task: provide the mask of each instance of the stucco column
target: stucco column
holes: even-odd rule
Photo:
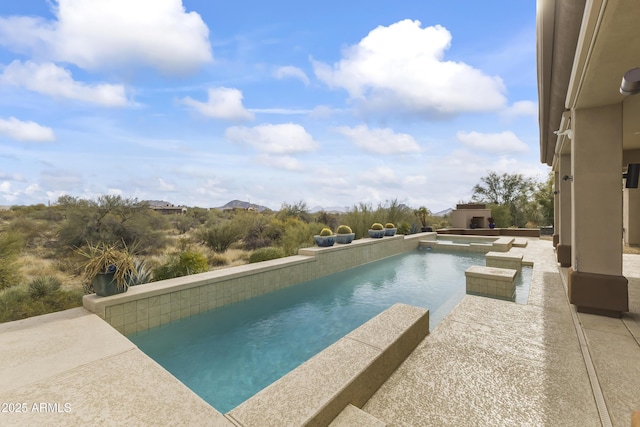
[[[559,208],[559,242],[557,248],[557,257],[558,261],[562,267],[567,267],[571,266],[572,259],[571,255],[572,235],[572,182],[570,178],[572,174],[571,161],[571,154],[562,154],[559,159]]]
[[[559,203],[560,205],[559,190],[560,186],[559,179],[559,172],[557,169],[553,172],[554,176],[554,183],[553,187],[554,193],[554,200],[553,204],[554,208],[554,218],[553,225],[554,229],[553,240],[553,247],[556,248],[559,242],[559,214],[560,210]]]
[[[626,189],[625,187],[623,195],[623,224],[625,232],[624,233],[624,243],[627,245],[640,245],[640,188],[636,188]]]
[[[622,181],[622,104],[617,104],[603,107],[572,110],[572,126],[573,132],[571,161],[572,167],[572,244],[572,270],[569,275],[569,300],[577,306],[578,311],[619,317],[621,312],[628,311],[627,279],[622,276],[622,228],[623,224],[622,205],[623,200]]]

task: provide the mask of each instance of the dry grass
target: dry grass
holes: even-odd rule
[[[18,260],[19,270],[23,278],[23,283],[28,283],[37,277],[44,276],[53,276],[60,280],[62,289],[82,289],[82,281],[80,277],[67,274],[64,273],[57,268],[57,261],[51,259],[41,258],[33,254],[27,253],[23,253]]]

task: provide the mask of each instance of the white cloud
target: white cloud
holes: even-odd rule
[[[282,169],[292,171],[299,171],[303,169],[302,165],[298,160],[293,157],[287,155],[281,156],[276,156],[265,154],[263,154],[257,157],[258,162],[264,165],[274,168],[278,169]]]
[[[32,121],[21,121],[13,117],[6,120],[0,118],[0,133],[5,135],[12,139],[20,141],[49,142],[56,140],[53,130],[51,128],[42,126]]]
[[[256,108],[252,108],[248,111],[255,113],[271,114],[282,115],[301,115],[308,114],[312,113],[312,110],[304,109],[298,109],[276,108],[262,108],[264,109]]]
[[[208,100],[204,102],[197,101],[189,97],[184,98],[180,101],[205,116],[220,119],[237,121],[246,120],[253,120],[254,115],[242,105],[243,93],[239,90],[234,88],[219,87],[208,89]]]
[[[515,118],[521,116],[528,116],[536,118],[538,117],[538,104],[533,101],[517,101],[510,106],[506,108],[501,114],[509,118]]]
[[[451,33],[440,25],[422,28],[420,21],[404,20],[386,27],[380,26],[373,30],[357,44],[344,50],[342,60],[332,66],[312,60],[317,77],[331,87],[345,88],[353,100],[359,101],[366,110],[405,112],[431,116],[446,116],[465,112],[498,110],[505,104],[505,86],[500,78],[486,75],[471,66],[461,62],[445,61],[444,54],[451,44]]]
[[[306,85],[309,85],[310,82],[308,77],[304,71],[297,67],[293,66],[284,66],[276,68],[273,72],[273,76],[278,79],[293,78],[297,79],[301,81]]]
[[[266,124],[253,127],[252,128],[236,126],[228,128],[225,132],[225,138],[233,142],[248,144],[262,152],[273,154],[288,154],[313,151],[318,147],[318,143],[313,138],[303,127],[297,124],[289,123],[287,124]]]
[[[197,12],[186,12],[181,0],[54,0],[53,14],[57,17],[53,21],[22,16],[0,17],[0,44],[19,52],[31,54],[54,61],[72,63],[86,69],[96,70],[106,68],[113,68],[128,64],[149,65],[167,73],[181,73],[190,71],[213,59],[208,37],[210,31]]]
[[[486,152],[503,154],[508,153],[524,152],[528,150],[528,146],[516,136],[513,132],[509,131],[498,133],[479,133],[474,131],[470,132],[465,132],[461,131],[456,134],[457,139],[469,148]]]
[[[39,64],[29,61],[24,63],[16,60],[5,67],[0,77],[1,84],[23,87],[31,91],[54,97],[66,98],[109,107],[117,107],[126,106],[128,102],[126,96],[123,85],[103,84],[86,84],[74,81],[69,71],[52,63],[45,63]]]
[[[420,152],[420,147],[411,135],[403,133],[394,133],[392,129],[386,128],[370,129],[365,125],[360,125],[353,128],[345,126],[335,128],[336,131],[350,138],[354,144],[367,151],[379,154],[396,154],[416,152]]]
[[[162,178],[158,178],[158,190],[163,191],[167,191],[171,192],[176,190],[176,186],[167,182],[163,179]]]
[[[382,166],[380,167],[376,167],[366,171],[360,174],[360,178],[369,184],[382,185],[394,185],[400,183],[394,169],[386,166]]]

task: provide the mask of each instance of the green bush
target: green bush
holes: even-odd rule
[[[411,234],[411,225],[410,223],[405,221],[406,222],[401,223],[398,228],[398,234],[406,235]]]
[[[21,234],[13,232],[4,232],[0,234],[0,290],[18,285],[21,279],[16,261],[23,247],[23,239]]]
[[[249,263],[252,263],[275,259],[284,257],[285,255],[282,249],[273,247],[267,247],[258,249],[251,254],[249,258]]]
[[[60,280],[53,276],[41,276],[34,279],[30,282],[28,286],[29,290],[29,295],[34,299],[41,299],[50,295],[59,290],[61,284]]]
[[[168,279],[201,273],[209,271],[209,267],[207,259],[203,254],[195,251],[188,250],[180,253],[179,255],[173,257],[166,263],[157,267],[153,271],[153,279],[156,281]]]
[[[353,233],[352,229],[349,226],[345,225],[340,225],[337,229],[336,233],[337,232],[339,234],[349,234]]]
[[[320,232],[320,236],[332,236],[333,234],[333,233],[330,228],[324,227],[326,228],[322,228],[322,230]]]
[[[61,289],[38,298],[32,298],[29,292],[21,289],[9,289],[0,296],[0,322],[6,322],[68,309],[78,307],[82,305],[82,300],[83,294],[80,290],[65,291]]]
[[[199,233],[200,240],[208,247],[215,252],[222,253],[226,251],[232,244],[239,240],[242,234],[238,227],[234,224],[230,223],[226,223],[220,225],[207,227]]]
[[[383,230],[384,228],[382,224],[380,223],[373,223],[371,227],[372,230]]]

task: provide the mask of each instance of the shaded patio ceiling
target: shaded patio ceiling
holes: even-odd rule
[[[540,148],[541,162],[552,165],[557,143],[562,140],[554,132],[559,130],[563,111],[573,108],[588,108],[624,102],[623,145],[625,150],[640,149],[640,114],[640,97],[625,97],[618,92],[622,77],[630,68],[640,67],[640,2],[625,0],[570,0],[537,0],[537,36]],[[564,144],[564,153],[570,149],[570,144]]]

